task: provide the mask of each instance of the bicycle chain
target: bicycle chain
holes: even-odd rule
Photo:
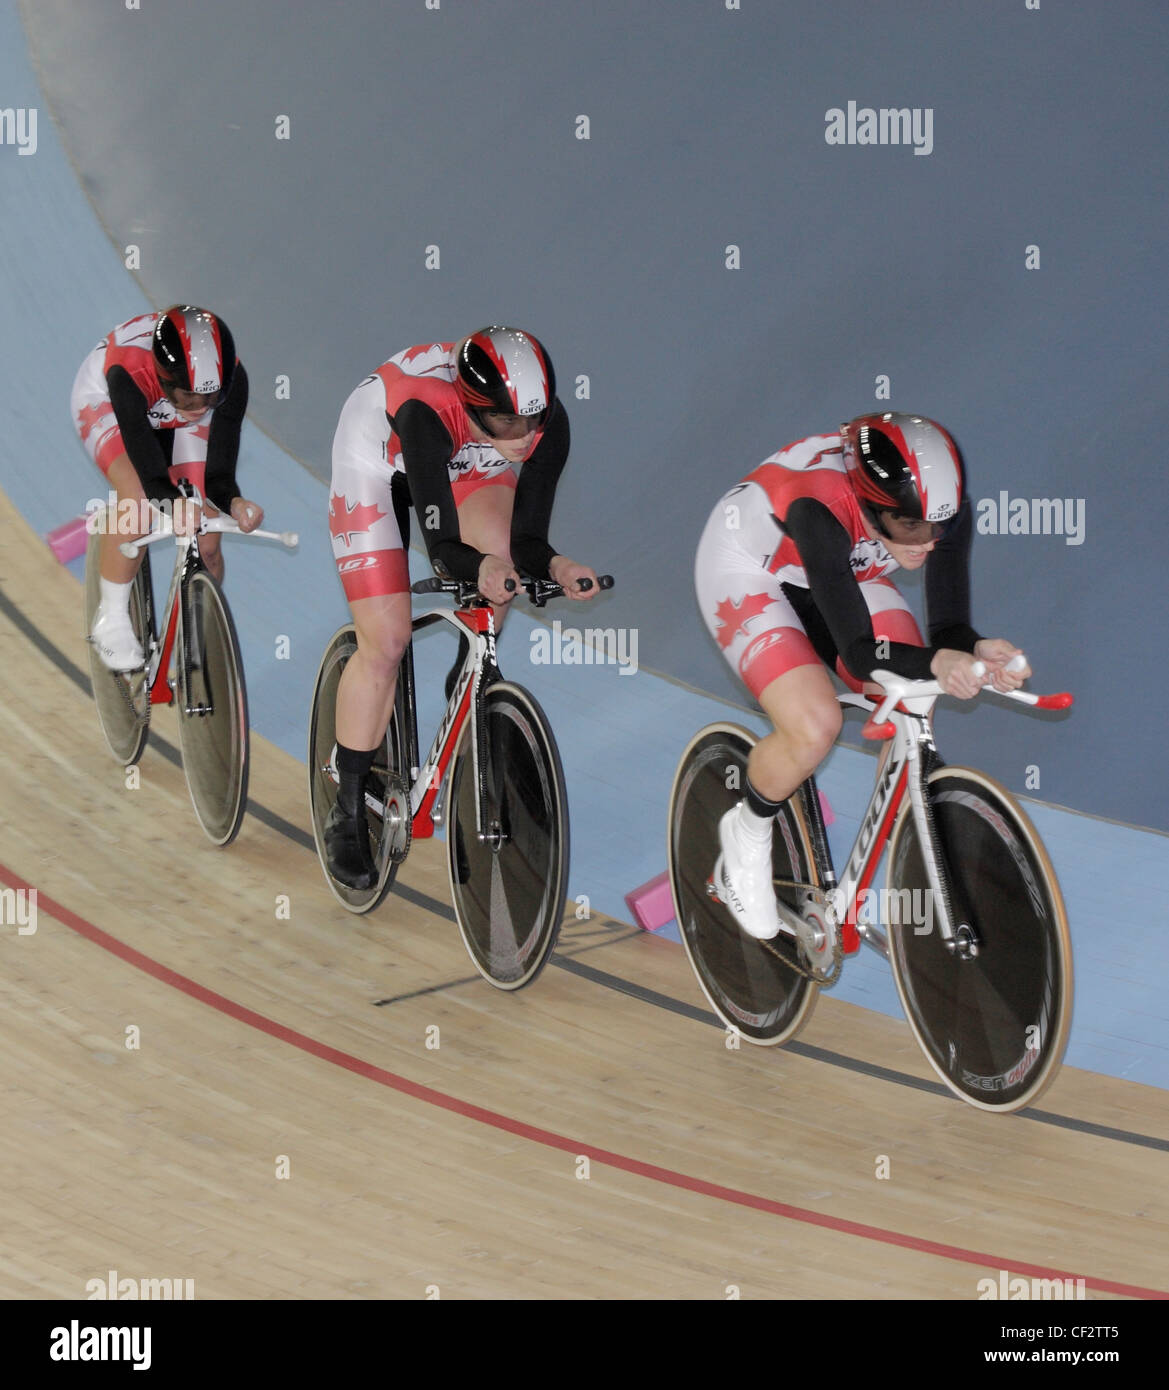
[[[104,668],[113,681],[135,724],[136,728],[140,728],[148,722],[150,706],[147,699],[144,710],[140,709],[131,691],[131,680],[136,676],[145,674],[145,667],[131,672],[120,672]],[[86,639],[92,643],[92,637]]]
[[[825,989],[833,987],[842,974],[844,956],[840,929],[836,928],[833,935],[833,965],[830,973],[825,975],[817,971],[815,967],[804,965],[798,957],[803,951],[803,943],[796,939],[797,958],[792,960],[778,950],[766,939],[760,939],[759,944],[789,969]]]

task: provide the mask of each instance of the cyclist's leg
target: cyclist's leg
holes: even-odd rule
[[[355,624],[357,648],[341,675],[336,699],[336,729],[339,794],[323,831],[330,872],[351,888],[371,887],[376,878],[365,821],[364,786],[393,711],[398,668],[411,634],[411,619],[408,563],[394,511],[390,474],[380,459],[371,461],[347,429],[344,413],[334,441],[330,504],[330,524],[334,556]]]
[[[924,641],[916,621],[903,597],[889,579],[881,578],[860,583],[860,587],[870,612],[875,638],[924,647]],[[838,657],[835,665],[837,673],[851,690],[877,695],[880,688],[869,682],[862,683],[848,672]],[[877,777],[892,753],[893,741],[889,739],[883,742],[878,757]]]
[[[128,586],[137,571],[138,560],[124,557],[118,549],[120,542],[141,536],[140,515],[144,493],[136,472],[128,457],[103,373],[104,344],[87,356],[79,369],[72,388],[70,405],[74,426],[85,451],[106,479],[119,504],[130,501],[134,506],[116,506],[114,515],[108,518],[100,549],[102,578],[114,584]]]
[[[511,526],[517,481],[514,472],[508,470],[491,476],[460,480],[452,486],[459,522],[461,539],[485,555],[494,555],[511,563]],[[497,631],[503,621],[509,605],[493,605]]]
[[[889,579],[880,578],[861,582],[860,587],[870,612],[875,638],[917,646],[925,646],[921,632],[904,598]],[[836,663],[836,672],[850,689],[859,693],[863,687],[875,692],[877,688],[868,682],[863,683],[850,674],[838,657]]]
[[[120,543],[141,536],[144,493],[136,472],[127,455],[101,370],[101,351],[88,356],[75,378],[70,405],[76,430],[86,452],[104,476],[116,499],[112,512],[107,512],[99,545],[100,597],[90,633],[104,664],[112,670],[129,670],[141,665],[145,655],[130,618],[130,594],[141,558],[128,558],[119,552]]]
[[[765,548],[754,544],[752,494],[736,493],[736,527],[727,527],[722,503],[715,509],[700,541],[694,572],[700,608],[711,633],[734,670],[760,702],[773,724],[773,732],[758,743],[750,758],[744,799],[722,818],[719,832],[721,855],[716,871],[732,911],[748,934],[759,937],[773,936],[781,929],[771,882],[771,834],[778,808],[823,759],[840,730],[840,714],[829,675],[777,579],[758,558]],[[769,507],[766,524],[775,533]]]
[[[205,480],[209,426],[193,423],[173,430],[173,444],[169,474],[171,483],[187,482],[197,489],[200,495],[205,496]],[[208,570],[219,583],[223,583],[225,573],[219,534],[211,533],[199,537],[200,555]]]

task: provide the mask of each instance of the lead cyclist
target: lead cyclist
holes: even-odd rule
[[[1003,638],[982,638],[970,625],[969,555],[973,528],[960,453],[950,435],[937,423],[919,416],[888,412],[859,416],[832,433],[806,437],[774,453],[724,496],[711,513],[698,546],[694,579],[704,621],[728,662],[758,701],[774,727],[750,752],[744,798],[722,817],[714,885],[742,929],[754,938],[769,939],[782,930],[772,882],[771,835],[779,808],[816,769],[830,751],[843,725],[830,670],[857,692],[876,668],[915,680],[936,680],[947,694],[972,699],[986,682],[1001,692],[1019,688],[1031,671],[1005,669],[1019,649]],[[899,569],[924,568],[929,643],[888,575]]]

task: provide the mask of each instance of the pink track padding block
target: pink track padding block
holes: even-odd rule
[[[818,795],[825,826],[833,824],[835,818],[834,813],[828,800],[823,790],[818,788]]]
[[[58,526],[47,535],[46,541],[60,562],[66,564],[85,553],[88,541],[87,516],[83,515]]]
[[[664,872],[624,897],[636,922],[647,931],[656,931],[674,919],[675,914],[668,873]]]

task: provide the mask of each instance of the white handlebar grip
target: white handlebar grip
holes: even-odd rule
[[[1027,665],[1027,659],[1023,653],[1019,651],[1006,665],[1005,670],[1014,672],[1023,670]]]
[[[281,533],[282,543],[288,548],[292,549],[297,547],[299,543],[299,537],[297,532],[288,531]]]
[[[976,661],[972,668],[972,673],[976,678],[980,678],[986,674],[986,667],[984,663],[980,661]]]

